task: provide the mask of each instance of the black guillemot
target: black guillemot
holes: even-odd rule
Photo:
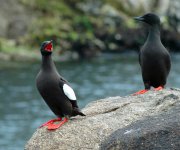
[[[51,120],[43,124],[41,127],[46,126],[47,126],[47,129],[51,130],[59,128],[63,124],[68,121],[68,117],[74,116],[78,115],[85,116],[79,109],[77,104],[76,97],[76,96],[73,90],[70,86],[68,82],[62,77],[60,76],[52,59],[51,55],[53,50],[53,46],[52,41],[47,41],[43,42],[40,49],[42,56],[42,63],[40,71],[37,76],[36,78],[36,82],[37,88],[40,94],[45,101],[46,103],[52,111],[58,118],[56,119]]]
[[[155,88],[155,90],[159,90],[163,89],[166,83],[167,78],[170,71],[171,66],[171,62],[170,55],[166,48],[165,48],[161,42],[160,35],[160,19],[156,14],[152,13],[148,13],[144,15],[139,17],[135,17],[134,19],[138,21],[144,22],[148,25],[149,29],[149,33],[146,41],[140,50],[139,57],[139,63],[141,67],[143,81],[144,83],[145,89],[137,92],[133,95],[142,94],[148,91],[151,87],[151,86]]]

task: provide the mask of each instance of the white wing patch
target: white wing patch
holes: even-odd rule
[[[71,100],[76,100],[76,96],[73,90],[69,85],[65,84],[63,86],[63,90],[66,96]]]

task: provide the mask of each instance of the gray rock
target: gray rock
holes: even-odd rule
[[[145,119],[138,121],[122,129],[119,129],[113,133],[103,142],[101,146],[101,150],[112,150],[116,149],[129,150],[143,150],[147,149],[156,150],[176,150],[180,149],[180,119],[179,121],[180,115],[180,111],[179,107],[174,108],[174,109],[157,116],[146,117]]]
[[[117,97],[106,98],[106,99],[96,101],[89,104],[83,109],[83,113],[87,115],[86,117],[80,117],[78,116],[73,118],[67,123],[60,128],[54,131],[48,131],[45,127],[38,129],[27,143],[25,147],[26,150],[30,150],[39,149],[43,150],[58,149],[58,150],[65,149],[77,149],[79,150],[92,149],[96,150],[102,148],[106,149],[110,145],[114,145],[112,144],[108,144],[109,140],[111,142],[111,136],[115,144],[117,139],[121,139],[121,134],[130,132],[130,133],[134,131],[136,137],[140,137],[144,134],[138,132],[148,130],[148,135],[153,137],[153,135],[159,137],[159,141],[164,139],[160,138],[164,133],[159,132],[157,123],[160,124],[159,129],[161,129],[161,124],[165,124],[166,120],[169,127],[168,134],[171,138],[172,144],[174,144],[175,139],[178,138],[177,134],[169,134],[171,132],[176,133],[180,132],[175,128],[179,122],[180,117],[176,117],[176,121],[172,122],[173,118],[175,118],[175,112],[176,114],[179,108],[180,111],[180,91],[176,89],[172,90],[169,89],[156,92],[154,91],[149,91],[147,94],[135,96]],[[144,125],[139,129],[140,125],[137,120],[141,120],[142,125],[145,119]],[[146,127],[146,124],[154,119],[154,125],[153,122]],[[168,114],[170,119],[164,119],[167,115]],[[167,128],[163,125],[162,129],[166,130]],[[127,144],[131,142],[124,140]],[[118,135],[115,139],[113,135]],[[136,142],[140,141],[134,140]],[[148,139],[148,136],[145,138]],[[161,119],[157,118],[160,117]]]
[[[20,0],[9,0],[3,1],[5,0],[0,0],[0,17],[1,21],[0,28],[0,36],[3,37],[13,39],[15,39],[21,36],[26,34],[28,29],[28,26],[32,24],[31,23],[33,17],[32,13],[29,12],[29,9],[22,5]]]
[[[180,1],[178,0],[171,0],[169,4],[168,10],[166,14],[167,14],[170,25],[171,26],[178,32],[180,32]]]

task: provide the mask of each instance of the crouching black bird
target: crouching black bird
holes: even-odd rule
[[[171,65],[171,61],[169,53],[166,49],[161,42],[160,35],[160,19],[157,15],[152,13],[149,13],[142,16],[133,18],[136,20],[144,22],[148,25],[149,29],[149,33],[147,39],[145,43],[142,47],[139,54],[139,61],[141,68],[142,72],[142,76],[145,88],[145,89],[135,93],[135,95],[140,94],[147,92],[150,88],[152,86],[156,89],[154,90],[159,90],[163,89],[166,83],[167,78],[170,71]]]
[[[59,75],[57,71],[54,63],[51,57],[52,52],[53,50],[53,46],[52,41],[46,41],[44,42],[43,42],[40,49],[42,56],[42,63],[40,71],[37,76],[36,79],[36,83],[38,91],[45,101],[50,108],[58,118],[56,119],[51,120],[41,126],[47,126],[47,129],[51,130],[59,128],[63,124],[68,121],[68,117],[74,116],[78,115],[85,116],[79,109],[77,103],[75,94],[73,90],[65,79]],[[59,122],[57,125],[57,121]],[[61,118],[65,117],[64,118],[64,119]]]

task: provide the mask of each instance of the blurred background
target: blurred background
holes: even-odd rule
[[[59,73],[67,79],[71,84],[78,98],[79,107],[83,108],[87,104],[92,101],[112,96],[125,96],[144,88],[141,76],[141,71],[138,62],[138,51],[146,39],[147,35],[147,29],[141,24],[139,24],[131,18],[142,15],[148,12],[155,12],[160,16],[162,24],[161,33],[162,42],[170,52],[172,59],[172,68],[168,79],[167,88],[172,87],[180,87],[180,68],[179,70],[180,62],[180,1],[178,0],[112,0],[50,0],[0,0],[0,93],[1,97],[0,102],[0,149],[13,150],[23,149],[25,144],[35,131],[37,127],[46,121],[55,117],[54,115],[46,105],[36,90],[35,82],[35,78],[40,68],[41,56],[39,52],[39,48],[42,41],[47,40],[53,40],[54,46],[53,58],[56,62]]]

